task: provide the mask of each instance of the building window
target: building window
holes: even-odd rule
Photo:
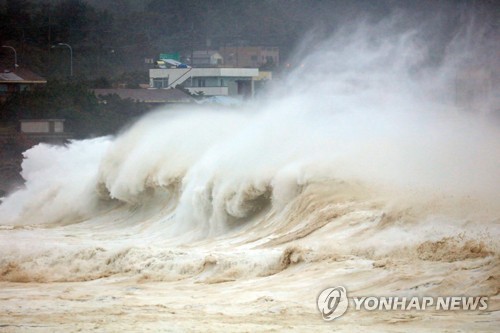
[[[206,82],[205,79],[198,79],[198,87],[204,87],[206,86]]]
[[[257,61],[257,55],[252,55],[251,58],[252,61]]]
[[[54,132],[57,133],[63,133],[64,131],[64,123],[61,121],[55,121],[54,124]]]
[[[168,78],[153,78],[153,87],[156,88],[168,88]]]
[[[6,95],[8,91],[8,88],[7,84],[0,84],[0,95]]]

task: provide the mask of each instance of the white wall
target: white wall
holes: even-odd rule
[[[28,133],[49,133],[49,122],[38,122],[40,121],[34,122],[30,122],[25,121],[21,122],[21,132]]]
[[[41,120],[36,121],[22,120],[21,123],[21,132],[26,133],[51,133],[51,122],[53,125],[53,133],[64,133],[64,124],[63,120],[53,120],[39,121]]]

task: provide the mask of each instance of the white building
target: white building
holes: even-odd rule
[[[29,138],[36,141],[40,142],[61,143],[65,142],[72,137],[72,134],[65,131],[64,119],[21,119],[20,122],[20,132],[24,134]]]
[[[22,133],[29,134],[49,134],[64,133],[64,119],[24,119],[20,121],[20,128]]]
[[[169,69],[150,69],[149,75],[151,88],[175,88],[178,84],[187,89],[192,93],[201,93],[206,96],[220,96],[249,97],[254,95],[254,81],[259,75],[259,70],[256,68],[171,68]]]

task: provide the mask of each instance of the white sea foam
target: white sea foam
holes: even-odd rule
[[[483,35],[459,31],[437,57],[424,38],[429,36],[416,28],[397,30],[400,20],[346,27],[322,43],[304,44],[299,66],[264,97],[233,110],[204,107],[154,111],[117,136],[72,142],[63,148],[39,144],[26,152],[23,168],[26,187],[9,195],[0,206],[0,281],[30,282],[83,281],[117,277],[143,281],[176,281],[186,279],[184,287],[234,281],[230,288],[250,288],[239,300],[247,303],[252,295],[282,288],[286,280],[291,290],[276,293],[285,299],[305,299],[305,290],[314,293],[318,278],[324,284],[327,275],[350,284],[355,289],[410,292],[418,287],[434,292],[477,291],[490,295],[495,293],[495,261],[498,257],[500,178],[500,132],[498,124],[498,106],[493,95],[475,104],[462,105],[456,97],[457,78],[479,68],[484,73],[494,72],[491,61],[478,46]],[[475,265],[469,279],[460,279],[470,265]],[[475,38],[474,50],[463,39]],[[374,276],[371,269],[384,270]],[[471,57],[472,51],[479,52],[478,58]],[[293,265],[303,265],[294,272]]]

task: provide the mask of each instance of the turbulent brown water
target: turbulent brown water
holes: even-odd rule
[[[456,50],[458,42],[453,40],[440,65],[427,63],[431,50],[426,50],[418,31],[393,32],[393,26],[386,23],[368,29],[362,26],[337,35],[318,45],[269,97],[234,110],[211,108],[155,112],[138,121],[118,136],[71,142],[63,148],[41,144],[26,152],[22,170],[27,185],[5,198],[0,206],[0,331],[54,332],[83,331],[331,331],[361,332],[366,331],[496,331],[499,321],[500,131],[493,120],[496,100],[483,100],[474,107],[456,104],[454,83],[465,59],[471,59]],[[489,296],[489,305],[486,311],[349,311],[332,322],[323,322],[316,306],[316,298],[325,287],[345,286],[351,296]]]

